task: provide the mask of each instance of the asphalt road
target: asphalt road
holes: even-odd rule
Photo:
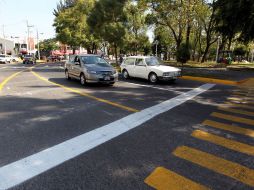
[[[237,87],[222,85],[211,85],[200,82],[179,79],[175,84],[160,83],[153,86],[146,81],[136,79],[120,80],[113,86],[95,84],[82,87],[77,80],[67,81],[64,76],[64,69],[61,63],[35,65],[34,67],[20,64],[10,65],[0,65],[0,189],[63,190],[77,189],[94,190],[108,189],[117,190],[169,189],[176,190],[212,189],[219,190],[245,190],[254,189],[254,100],[254,86]]]

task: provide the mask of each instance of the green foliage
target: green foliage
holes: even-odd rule
[[[47,39],[41,42],[40,43],[40,51],[50,51],[54,50],[59,49],[59,45],[57,43],[56,39],[54,38],[50,39]]]
[[[213,5],[217,7],[216,17],[217,25],[217,30],[225,37],[230,40],[231,40],[235,37],[237,37],[239,41],[248,42],[254,39],[254,5],[252,0],[219,0]]]
[[[123,11],[125,6],[126,0],[100,0],[96,2],[94,7],[91,12],[87,21],[88,21],[88,25],[90,26],[90,32],[96,36],[96,37],[108,42],[114,48],[116,59],[117,61],[117,48],[122,46],[124,41],[123,40],[126,33],[125,22],[126,24],[126,16]]]
[[[182,63],[186,63],[190,58],[190,51],[189,46],[184,43],[182,43],[176,53],[177,61]]]
[[[86,22],[87,18],[87,16],[90,12],[93,7],[94,3],[94,0],[75,0],[66,2],[65,0],[65,4],[59,5],[58,11],[55,18],[53,26],[56,28],[56,39],[65,44],[66,44],[70,45],[74,50],[80,46],[88,46],[92,43],[95,42],[93,35],[90,34],[90,29]]]
[[[150,45],[151,47],[147,34],[146,36],[147,30],[147,26],[145,22],[146,18],[146,15],[144,14],[144,10],[137,5],[135,3],[134,5],[132,1],[128,1],[130,2],[127,2],[124,8],[124,13],[126,17],[126,21],[124,24],[127,31],[124,37],[124,43],[121,49],[127,54],[136,54],[141,53],[148,54],[150,50]]]

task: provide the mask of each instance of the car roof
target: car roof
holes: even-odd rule
[[[75,54],[70,56],[86,56],[95,57],[99,57],[99,55],[95,54]]]
[[[125,58],[147,58],[156,57],[154,56],[130,56],[128,57]]]

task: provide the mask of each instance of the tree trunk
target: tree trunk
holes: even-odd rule
[[[118,65],[118,59],[117,50],[117,46],[118,45],[114,44],[114,48],[116,61],[116,65]]]
[[[204,63],[208,53],[210,46],[210,44],[207,44],[203,55],[202,58],[201,63]]]
[[[74,46],[72,49],[73,53],[74,56],[76,52],[76,48]]]

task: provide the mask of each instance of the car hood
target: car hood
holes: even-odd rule
[[[163,65],[158,65],[156,66],[150,66],[151,69],[160,70],[158,71],[165,72],[176,72],[181,70],[175,67]]]
[[[97,71],[114,71],[115,69],[110,65],[103,63],[99,63],[95,64],[89,64],[85,65],[86,68],[90,70]]]

